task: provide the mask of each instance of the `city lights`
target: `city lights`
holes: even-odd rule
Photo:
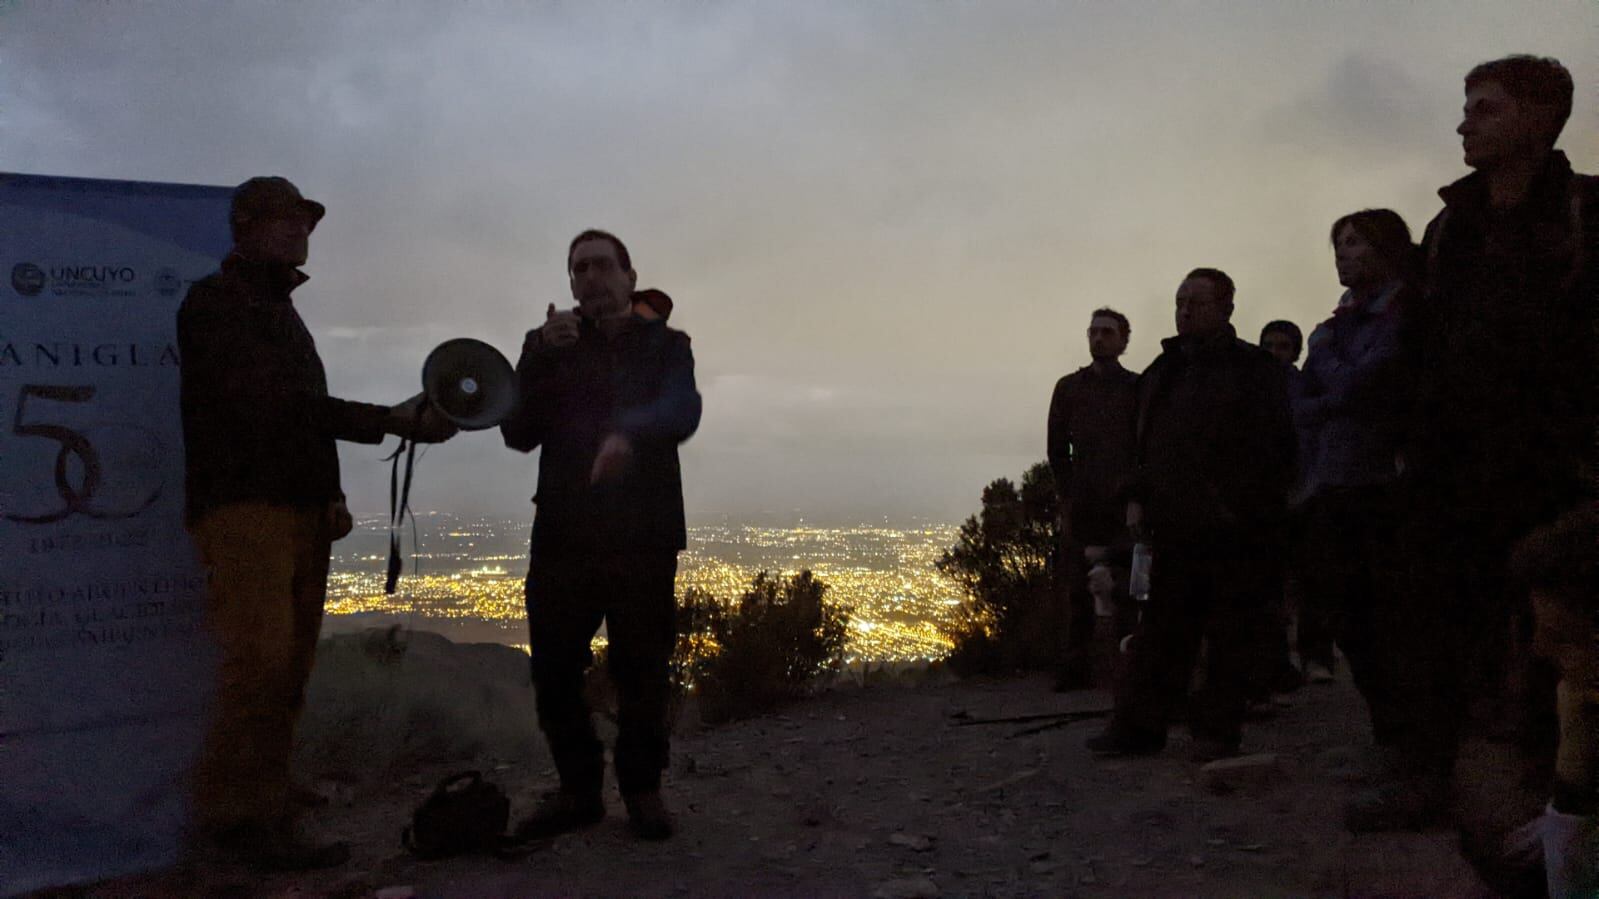
[[[829,585],[828,600],[852,609],[848,655],[875,662],[941,658],[951,645],[940,629],[961,599],[957,586],[933,567],[936,560],[958,537],[954,526],[820,528],[812,526],[789,528],[722,525],[690,528],[688,549],[681,555],[677,580],[678,594],[696,588],[726,602],[741,595],[759,570],[792,575],[806,568]],[[386,533],[381,519],[363,520],[354,535],[338,545],[329,586],[327,614],[388,613],[435,619],[472,619],[510,624],[524,621],[523,579],[527,563],[528,523],[432,514],[419,515],[415,548],[408,527],[404,542],[406,571],[395,596],[384,595]]]

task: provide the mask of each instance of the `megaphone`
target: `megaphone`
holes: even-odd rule
[[[422,385],[427,401],[461,430],[470,431],[487,429],[499,425],[514,409],[517,398],[517,383],[513,367],[501,353],[489,344],[470,338],[457,338],[442,343],[429,353],[422,369]]]

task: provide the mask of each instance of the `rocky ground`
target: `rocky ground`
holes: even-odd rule
[[[1340,828],[1339,806],[1372,765],[1360,700],[1348,683],[1306,687],[1247,728],[1245,752],[1271,754],[1258,765],[1218,781],[1186,759],[1187,737],[1176,730],[1169,750],[1155,758],[1109,761],[1093,758],[1082,743],[1101,726],[1095,720],[1035,730],[1050,721],[985,725],[980,719],[1109,707],[1105,693],[1053,694],[1043,678],[836,690],[771,716],[679,735],[667,787],[681,830],[668,844],[643,844],[629,837],[619,799],[609,795],[611,817],[591,830],[559,839],[513,861],[478,856],[423,864],[399,847],[398,831],[435,781],[461,765],[443,766],[355,789],[322,782],[334,801],[314,814],[318,832],[352,841],[354,860],[334,873],[264,879],[226,868],[194,867],[100,888],[91,895],[472,897],[625,896],[1477,897],[1493,895],[1462,859],[1455,832],[1352,837]],[[480,766],[513,795],[513,818],[555,781],[542,747],[525,759],[480,758]],[[1493,757],[1479,746],[1462,770],[1473,815],[1509,820],[1530,813],[1537,799],[1488,790]]]

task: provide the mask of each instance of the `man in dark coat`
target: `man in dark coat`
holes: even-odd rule
[[[1128,493],[1126,525],[1154,548],[1152,587],[1131,645],[1127,672],[1117,691],[1115,712],[1107,731],[1088,742],[1094,752],[1106,755],[1144,755],[1164,748],[1172,708],[1184,698],[1202,637],[1209,642],[1206,686],[1189,701],[1188,717],[1197,760],[1236,754],[1248,690],[1259,675],[1264,608],[1278,589],[1287,493],[1294,472],[1295,442],[1282,368],[1269,353],[1238,339],[1230,321],[1235,299],[1232,279],[1217,269],[1191,271],[1177,290],[1177,336],[1163,341],[1163,352],[1139,378],[1136,423],[1136,467]]]
[[[626,245],[608,232],[584,231],[569,246],[568,270],[577,312],[559,312],[550,304],[545,324],[529,333],[517,368],[522,403],[501,428],[506,445],[522,452],[541,449],[526,598],[538,716],[559,773],[560,790],[517,826],[517,836],[529,840],[592,825],[603,818],[603,751],[583,696],[584,673],[593,660],[589,645],[603,621],[607,626],[609,671],[618,691],[618,732],[613,762],[634,833],[649,840],[669,838],[674,824],[660,796],[661,774],[668,761],[669,662],[675,646],[675,577],[677,558],[686,541],[678,446],[698,429],[701,407],[688,335],[632,311],[636,275]]]
[[[1125,556],[1131,545],[1126,536],[1124,508],[1114,495],[1132,471],[1133,435],[1131,426],[1136,404],[1136,375],[1118,363],[1128,344],[1131,326],[1124,315],[1106,307],[1093,312],[1087,336],[1092,363],[1056,382],[1048,414],[1047,452],[1066,529],[1062,542],[1061,582],[1069,610],[1065,655],[1056,690],[1084,689],[1092,686],[1092,644],[1096,612],[1086,576],[1093,566],[1112,562],[1112,556]]]
[[[221,849],[265,868],[307,868],[340,864],[348,854],[341,844],[318,846],[304,842],[291,831],[289,755],[322,620],[331,543],[350,532],[351,519],[341,490],[336,440],[378,444],[387,433],[427,441],[447,439],[455,430],[435,412],[420,407],[420,397],[391,408],[329,397],[324,366],[290,295],[308,279],[298,268],[307,258],[309,235],[326,210],[281,177],[258,177],[245,182],[234,193],[230,215],[235,246],[218,271],[194,283],[177,313],[177,336],[183,364],[180,391],[186,457],[186,520],[210,574],[206,621],[220,651],[220,683],[210,728],[196,772],[196,803],[201,832]]]
[[[1403,675],[1411,723],[1401,779],[1351,805],[1347,823],[1355,830],[1423,827],[1444,814],[1460,733],[1470,701],[1508,697],[1504,710],[1539,708],[1546,723],[1554,719],[1543,694],[1552,692],[1552,677],[1540,677],[1523,652],[1530,619],[1525,599],[1505,575],[1510,549],[1518,538],[1579,502],[1593,471],[1597,309],[1599,305],[1599,179],[1576,174],[1555,144],[1572,109],[1573,81],[1556,60],[1517,56],[1480,64],[1465,79],[1466,104],[1459,130],[1469,175],[1439,190],[1445,206],[1427,228],[1424,244],[1426,293],[1408,316],[1401,337],[1408,366],[1418,373],[1417,396],[1405,448],[1405,496],[1410,517],[1406,542],[1416,600],[1412,633],[1422,633]],[[1521,736],[1537,741],[1536,715],[1522,722]],[[1486,706],[1487,717],[1506,718]]]

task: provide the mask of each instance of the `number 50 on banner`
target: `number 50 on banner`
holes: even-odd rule
[[[137,425],[99,420],[84,424],[73,423],[99,410],[94,406],[95,386],[22,384],[12,401],[13,410],[5,410],[0,399],[0,421],[7,425],[0,437],[0,518],[24,524],[49,524],[77,515],[93,519],[125,519],[135,517],[158,501],[165,487],[163,469],[164,448],[155,432]]]

